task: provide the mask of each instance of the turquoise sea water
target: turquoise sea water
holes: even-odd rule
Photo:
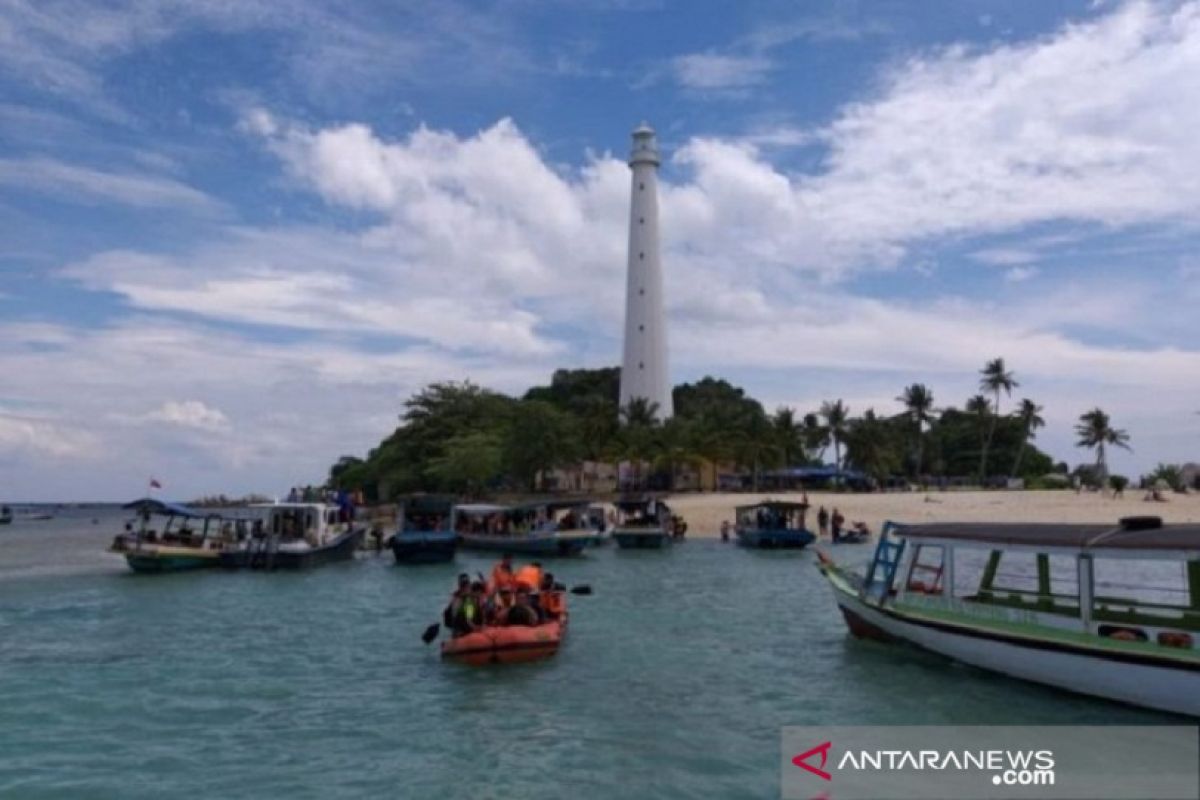
[[[77,512],[54,521],[0,527],[0,798],[341,797],[484,798],[760,798],[778,797],[779,728],[803,724],[1155,723],[1171,718],[998,677],[905,648],[850,640],[810,552],[763,554],[712,541],[692,541],[664,553],[592,550],[586,558],[554,562],[550,568],[569,585],[591,584],[595,596],[571,598],[571,631],[557,659],[544,663],[481,670],[445,664],[418,637],[438,616],[457,571],[487,570],[491,561],[464,553],[454,565],[399,569],[388,554],[300,574],[199,572],[164,576],[132,576],[119,558],[102,553],[121,519],[109,511],[93,526],[94,512]],[[867,549],[841,548],[837,557],[867,558]]]

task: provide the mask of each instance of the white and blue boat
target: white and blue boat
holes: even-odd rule
[[[674,540],[671,528],[672,514],[667,504],[656,498],[645,496],[623,498],[614,503],[617,518],[611,532],[612,537],[621,549],[663,549],[672,544]]]
[[[136,512],[136,520],[126,524],[125,532],[114,537],[110,551],[122,555],[131,569],[139,573],[176,572],[218,566],[222,552],[237,547],[238,532],[245,533],[245,521],[234,521],[217,512],[196,510],[183,505],[144,497],[122,507]]]
[[[736,533],[738,545],[747,547],[765,549],[801,549],[815,542],[817,537],[806,526],[806,516],[809,505],[805,503],[766,500],[760,503],[736,507]]]
[[[454,559],[458,543],[458,537],[452,526],[453,501],[449,498],[423,495],[415,495],[399,503],[397,531],[388,539],[397,564],[413,565],[448,562]]]
[[[468,549],[546,557],[579,555],[598,534],[592,531],[571,529],[560,530],[549,509],[553,504],[537,503],[512,506],[485,504],[461,504],[454,507],[454,526],[461,546]]]

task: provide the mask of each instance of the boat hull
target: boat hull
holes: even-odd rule
[[[397,564],[412,565],[442,563],[453,560],[457,549],[458,539],[454,533],[446,532],[434,532],[422,533],[402,532],[391,537],[389,544]]]
[[[556,655],[566,631],[567,621],[565,615],[563,619],[536,626],[487,627],[477,632],[442,642],[441,657],[446,660],[476,666],[511,663],[525,663],[544,660]]]
[[[223,551],[220,556],[220,565],[227,568],[261,569],[266,570],[299,570],[308,569],[331,563],[352,560],[363,536],[363,529],[357,528],[340,535],[328,544],[321,547],[298,551],[288,550],[273,550],[252,547],[237,550]]]
[[[581,554],[587,546],[589,537],[581,536],[564,537],[556,534],[525,536],[498,536],[467,534],[459,535],[461,546],[467,549],[508,553],[543,557],[576,556]]]
[[[1200,665],[1183,663],[1178,665],[1139,663],[1136,654],[1123,658],[1088,653],[1085,646],[1059,645],[1047,640],[1024,640],[911,617],[893,609],[881,608],[834,584],[834,596],[852,634],[861,638],[906,642],[927,650],[979,668],[1081,694],[1089,695],[1172,713],[1200,716]]]
[[[671,545],[673,540],[669,533],[659,530],[641,530],[617,529],[612,532],[612,536],[620,549],[664,549]]]
[[[763,549],[802,549],[816,541],[816,536],[809,531],[805,530],[773,529],[737,529],[736,534],[738,544],[743,547]]]
[[[168,554],[148,552],[126,552],[124,556],[129,567],[135,572],[145,574],[152,574],[187,571],[198,569],[216,567],[220,561],[216,553],[209,555],[175,554]]]

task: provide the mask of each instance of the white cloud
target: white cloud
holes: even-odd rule
[[[0,159],[0,184],[54,195],[67,200],[91,203],[116,202],[143,209],[168,208],[177,209],[182,208],[209,211],[219,208],[219,204],[207,195],[175,179],[150,174],[106,171],[67,163],[47,158]]]
[[[1031,279],[1035,277],[1039,274],[1039,270],[1035,267],[1025,266],[1015,266],[1005,271],[1005,280],[1010,283],[1020,283]]]
[[[146,414],[144,420],[158,422],[206,431],[215,431],[227,429],[230,421],[220,409],[211,407],[198,400],[188,400],[186,401],[166,401],[158,408]]]
[[[676,57],[671,63],[677,81],[686,88],[701,90],[741,89],[764,83],[773,67],[770,60],[760,55],[740,56],[713,53],[696,53]]]
[[[1135,2],[1092,22],[1068,26],[1051,36],[983,51],[957,46],[912,58],[885,76],[877,96],[846,107],[825,132],[830,148],[827,172],[804,179],[799,190],[812,214],[830,227],[833,239],[852,244],[867,258],[881,245],[901,245],[932,236],[1013,230],[1029,223],[1066,219],[1117,226],[1193,217],[1200,208],[1200,141],[1190,133],[1200,125],[1195,76],[1200,73],[1200,3],[1158,4]]]
[[[64,459],[90,459],[96,457],[98,450],[95,437],[86,431],[61,424],[54,420],[27,415],[12,414],[0,412],[0,453],[6,453],[7,457],[17,456],[35,458],[45,457],[53,461]],[[6,459],[0,455],[0,472]]]

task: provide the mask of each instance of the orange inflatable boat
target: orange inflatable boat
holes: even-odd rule
[[[500,663],[516,663],[536,661],[551,657],[556,654],[567,627],[567,616],[565,611],[560,619],[536,626],[485,627],[479,631],[445,641],[441,645],[442,658],[477,666]]]

